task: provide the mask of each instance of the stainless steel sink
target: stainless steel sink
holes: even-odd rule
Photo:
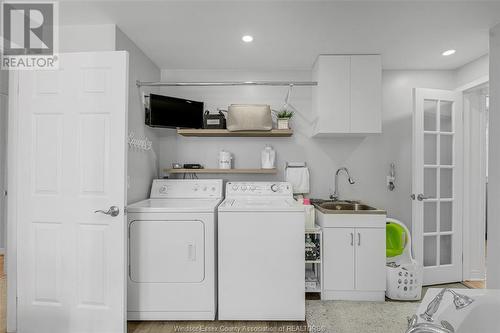
[[[312,200],[313,205],[322,212],[326,214],[383,214],[387,213],[384,210],[378,209],[362,203],[355,201],[334,201],[316,200]]]
[[[355,211],[364,210],[362,211],[369,210],[377,210],[376,208],[366,205],[358,203],[333,202],[326,202],[319,205],[322,208],[326,210],[350,210]]]

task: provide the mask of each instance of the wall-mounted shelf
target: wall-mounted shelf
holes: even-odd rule
[[[186,173],[207,174],[276,174],[278,169],[252,169],[248,168],[246,169],[165,169],[164,172],[171,174],[182,174]]]
[[[176,133],[183,136],[196,137],[289,137],[293,135],[293,130],[291,129],[279,130],[281,129],[273,129],[269,131],[235,131],[231,132],[226,129],[178,129]]]

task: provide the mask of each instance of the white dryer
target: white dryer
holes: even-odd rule
[[[129,253],[128,282],[128,320],[214,320],[216,312],[216,247],[217,207],[222,199],[223,180],[160,180],[153,180],[150,199],[127,206],[128,217]]]
[[[218,268],[219,294],[218,320],[305,320],[304,225],[304,207],[293,199],[292,188],[289,183],[249,182],[228,182],[226,186],[226,200],[219,206],[218,229]]]

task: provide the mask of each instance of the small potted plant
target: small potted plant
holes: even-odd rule
[[[278,129],[289,129],[290,127],[289,120],[293,117],[294,113],[293,111],[282,110],[277,113],[277,121]]]

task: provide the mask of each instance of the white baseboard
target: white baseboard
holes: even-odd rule
[[[355,290],[349,291],[343,291],[323,290],[321,293],[321,300],[335,300],[358,301],[377,301],[381,302],[385,301],[385,291],[359,291]]]

